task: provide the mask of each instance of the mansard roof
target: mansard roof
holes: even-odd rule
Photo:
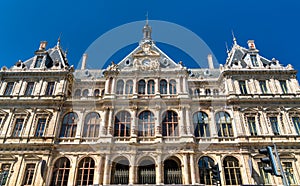
[[[282,66],[279,62],[278,60],[274,59],[270,60],[264,57],[259,54],[259,50],[256,49],[254,42],[254,40],[249,40],[248,43],[249,48],[248,49],[237,44],[237,43],[234,37],[234,44],[231,50],[229,51],[228,52],[228,56],[225,63],[224,67],[241,69],[245,68],[249,69],[250,68],[259,68],[261,69],[266,68],[270,69],[275,68],[281,68]]]
[[[16,64],[10,68],[13,70],[36,70],[47,69],[56,70],[65,69],[69,69],[70,66],[69,66],[66,54],[61,47],[59,43],[59,40],[56,46],[52,48],[46,49],[47,42],[43,41],[42,41],[38,50],[34,52],[34,56],[27,60],[23,62],[23,61],[19,60]],[[40,64],[35,64],[38,63]]]

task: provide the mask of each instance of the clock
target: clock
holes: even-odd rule
[[[148,59],[144,59],[142,62],[143,65],[146,66],[150,66],[150,60]]]

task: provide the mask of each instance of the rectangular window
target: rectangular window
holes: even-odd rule
[[[282,162],[282,166],[284,170],[284,171],[286,174],[287,179],[290,185],[295,184],[297,184],[296,181],[294,174],[293,168],[292,166],[292,162]]]
[[[288,93],[287,85],[286,80],[280,80],[280,82],[279,80],[282,91],[284,94]]]
[[[54,88],[54,82],[48,82],[48,84],[46,90],[45,95],[48,95],[49,96],[53,94]]]
[[[248,121],[249,131],[252,137],[253,136],[257,136],[257,133],[255,121],[255,117],[248,117],[247,119]]]
[[[264,163],[260,162],[258,162],[258,165],[260,174],[261,180],[263,184],[271,184],[270,178],[269,174],[264,171],[263,168],[263,167],[268,166]]]
[[[27,164],[26,167],[24,177],[23,186],[27,186],[32,185],[33,181],[34,174],[35,168],[35,164]]]
[[[266,81],[264,80],[260,80],[262,81],[259,81],[260,88],[263,94],[269,93],[268,92],[268,90],[266,85]]]
[[[2,164],[1,168],[0,177],[0,184],[1,186],[5,186],[7,181],[7,179],[9,175],[10,168],[10,164]]]
[[[300,135],[300,118],[298,117],[292,117],[292,120],[294,124],[295,129],[297,134]]]
[[[38,56],[36,60],[34,68],[40,68],[43,60],[43,56]]]
[[[7,84],[4,94],[6,96],[8,96],[12,94],[13,86],[14,86],[14,82],[7,82]]]
[[[247,94],[246,82],[244,81],[239,81],[240,90],[241,94]]]
[[[24,95],[28,96],[32,95],[34,84],[34,82],[28,82],[27,85]]]
[[[274,135],[279,135],[280,133],[278,124],[277,117],[270,117],[270,119],[269,117],[270,121]]]
[[[20,118],[16,119],[16,121],[13,132],[12,136],[15,137],[20,137],[21,135],[21,131],[22,133],[24,119]]]
[[[46,123],[46,119],[44,118],[39,118],[38,121],[36,131],[35,133],[35,137],[42,137],[44,134]]]
[[[251,61],[253,67],[258,67],[259,66],[256,55],[250,55]]]

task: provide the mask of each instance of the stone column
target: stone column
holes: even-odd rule
[[[103,185],[109,185],[110,183],[110,165],[111,167],[110,162],[110,158],[109,160],[110,156],[108,155],[106,155],[105,158],[104,166],[103,177]]]
[[[106,108],[104,111],[104,115],[103,113],[104,116],[105,117],[101,118],[100,133],[100,137],[103,136],[107,135],[106,134],[107,129],[106,128],[106,124],[107,120],[106,122],[108,110]]]
[[[84,122],[83,124],[84,120],[83,117],[85,109],[84,111],[84,109],[79,112],[77,112],[78,114],[78,118],[76,122],[77,122],[77,125],[75,137],[76,139],[80,139],[81,137],[81,132],[83,128]]]
[[[136,131],[138,130],[136,122],[137,120],[137,116],[136,118],[137,112],[137,108],[135,108],[137,107],[133,108],[131,113],[132,113],[131,117],[132,117],[131,134],[131,137],[137,137],[137,133]]]
[[[163,184],[162,179],[163,174],[162,171],[162,163],[161,156],[160,153],[157,157],[156,173],[156,185],[161,185]]]
[[[183,91],[184,93],[188,93],[187,80],[184,76],[182,79],[183,81]]]
[[[231,77],[228,77],[228,79],[226,79],[227,87],[228,89],[228,93],[233,93],[234,91],[234,90]]]
[[[180,84],[180,79],[178,78],[180,78],[179,76],[176,80],[176,86],[177,94],[181,94],[182,92]]]
[[[129,170],[129,185],[133,185],[135,182],[136,177],[135,170],[136,168],[134,160],[135,162],[135,155],[133,155],[132,154],[131,159]]]
[[[195,169],[194,154],[190,154],[190,166],[191,180],[191,184],[194,185],[196,184],[196,178]]]
[[[72,186],[75,185],[76,172],[77,164],[77,156],[72,156],[70,157],[71,161],[70,162],[72,163],[70,169],[68,180],[68,186]]]
[[[189,175],[188,164],[189,166],[188,162],[188,159],[187,154],[183,154],[183,184],[187,185],[190,184],[189,181]]]
[[[94,185],[98,185],[101,184],[101,177],[100,177],[102,170],[103,166],[102,168],[102,158],[103,157],[99,156],[98,157],[99,160],[97,165],[96,168],[94,176]]]
[[[109,92],[109,87],[111,82],[110,81],[110,77],[107,77],[106,81],[105,82],[105,94],[108,94]]]
[[[180,107],[182,108],[179,108],[179,135],[181,136],[185,135],[185,131],[184,118],[184,107]]]
[[[190,118],[190,108],[188,107],[185,109],[186,113],[186,127],[187,133],[188,135],[192,135],[193,127],[193,126],[192,122]]]
[[[112,81],[111,90],[110,94],[115,94],[115,87],[116,77],[113,77]]]
[[[112,136],[113,134],[113,112],[114,112],[113,108],[110,108],[109,111],[108,121],[107,134],[108,135]]]
[[[157,94],[155,95],[160,94],[159,87],[159,80],[157,77],[155,80],[155,94]]]
[[[156,137],[160,137],[161,139],[162,135],[161,128],[160,122],[161,123],[160,108],[161,107],[156,107],[155,112],[156,119],[155,120],[155,135]]]

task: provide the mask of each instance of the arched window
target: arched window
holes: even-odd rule
[[[217,113],[216,114],[216,122],[218,134],[219,137],[233,137],[233,130],[232,126],[231,119],[228,113],[224,112],[219,112]]]
[[[75,92],[74,96],[76,97],[80,97],[81,95],[81,90],[79,89],[78,88]]]
[[[117,113],[115,117],[115,123],[114,136],[119,137],[128,137],[130,136],[131,120],[131,116],[129,112],[125,111],[120,111],[122,112]]]
[[[99,89],[95,89],[94,92],[94,97],[98,97],[100,94],[100,90]]]
[[[169,85],[169,94],[176,94],[177,93],[176,88],[176,81],[174,80],[170,80]]]
[[[200,96],[200,88],[199,90],[198,88],[194,90],[194,95],[196,96]]]
[[[83,137],[97,137],[99,136],[100,124],[100,117],[98,113],[93,112],[86,115],[84,124],[83,133]]]
[[[64,186],[68,185],[68,179],[70,168],[70,162],[68,158],[62,157],[56,161],[54,165],[52,178],[51,182],[51,186]]]
[[[121,160],[115,161],[112,163],[111,176],[111,184],[124,184],[128,185],[129,181],[129,161],[127,159],[123,158]]]
[[[124,86],[124,81],[123,80],[119,80],[118,79],[117,84],[116,94],[121,95],[123,94]]]
[[[67,114],[66,114],[63,119],[62,128],[61,127],[60,137],[75,137],[77,127],[77,123],[78,117],[76,113],[72,112],[71,112]]]
[[[167,81],[163,79],[163,80],[160,81],[160,93],[163,94],[167,94]]]
[[[199,158],[198,164],[200,180],[200,184],[211,185],[213,185],[212,174],[212,166],[214,166],[214,162],[212,158],[206,156]]]
[[[150,94],[154,94],[155,92],[155,82],[153,80],[149,80],[147,86],[147,93]]]
[[[164,183],[167,184],[182,184],[182,178],[181,163],[179,159],[175,157],[173,157],[164,161]]]
[[[138,83],[138,94],[145,94],[145,90],[146,84],[144,80],[140,80]]]
[[[125,95],[126,94],[133,94],[133,81],[131,80],[130,80],[126,81]]]
[[[209,89],[205,89],[205,95],[208,95],[206,96],[211,95],[211,90]]]
[[[154,161],[146,159],[141,162],[138,167],[138,184],[155,184],[156,182],[156,175],[155,166],[156,166]]]
[[[150,136],[154,136],[155,134],[155,125],[154,116],[152,112],[148,111],[143,111],[143,112],[139,114],[138,129],[138,136],[141,136],[145,137]]]
[[[194,133],[195,137],[210,137],[209,125],[208,120],[208,115],[206,113],[202,112],[198,112],[193,115],[193,122],[195,131]]]
[[[178,136],[179,134],[178,120],[178,116],[176,112],[172,111],[166,111],[163,116],[162,130],[163,136]]]
[[[95,163],[93,159],[89,157],[88,157],[81,160],[78,165],[78,169],[76,181],[76,186],[84,186],[93,185],[93,181],[95,172]]]
[[[88,97],[89,93],[89,90],[87,89],[86,88],[83,92],[83,96],[86,97]]]
[[[237,159],[233,157],[226,157],[223,162],[223,164],[225,176],[226,185],[241,185],[242,183],[242,179],[240,171],[239,163]]]

